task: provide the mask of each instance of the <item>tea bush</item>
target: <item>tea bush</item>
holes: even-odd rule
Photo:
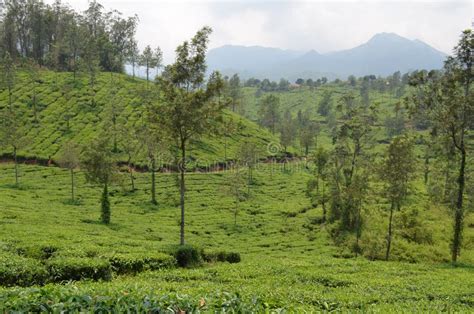
[[[177,265],[181,267],[190,267],[199,266],[202,262],[202,260],[201,251],[195,247],[190,245],[181,245],[177,247],[176,246],[174,254],[177,262]]]
[[[28,286],[37,284],[40,285],[46,281],[49,275],[47,270],[43,264],[36,260],[31,258],[27,258],[4,252],[0,252],[0,285],[7,286]]]
[[[163,253],[147,254],[140,254],[122,253],[120,254],[115,254],[109,258],[110,263],[114,272],[118,274],[136,273],[141,272],[145,270],[155,270],[172,267],[176,265],[176,259],[172,256]]]
[[[49,260],[46,265],[48,269],[51,281],[56,282],[87,279],[98,280],[110,280],[112,276],[112,268],[109,261],[105,259],[95,258],[67,257],[59,257]]]

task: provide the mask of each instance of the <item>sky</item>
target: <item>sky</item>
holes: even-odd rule
[[[193,36],[198,29],[205,25],[211,26],[213,30],[210,43],[210,49],[228,44],[250,46],[255,45],[305,51],[313,49],[321,53],[352,48],[367,41],[374,35],[381,32],[391,32],[410,39],[419,39],[439,50],[449,54],[456,43],[462,30],[472,26],[474,14],[474,0],[406,0],[402,1],[386,0],[339,0],[289,1],[277,0],[206,1],[200,0],[98,0],[107,9],[115,9],[127,16],[137,14],[140,20],[137,33],[140,49],[150,44],[153,48],[158,46],[163,50],[165,64],[174,60],[174,47]],[[77,10],[83,11],[87,6],[89,0],[62,0]],[[47,4],[54,0],[46,0]]]

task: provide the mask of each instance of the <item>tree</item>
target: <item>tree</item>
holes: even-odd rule
[[[29,63],[28,66],[28,79],[31,86],[31,99],[30,101],[32,109],[33,109],[34,123],[38,123],[38,102],[37,83],[39,72],[37,66],[33,63]]]
[[[240,121],[237,124],[230,118],[226,119],[225,119],[223,124],[222,127],[221,133],[224,137],[224,162],[228,161],[227,160],[228,140],[229,136],[230,137],[238,130]]]
[[[359,249],[358,244],[362,229],[362,206],[367,194],[368,186],[370,179],[370,173],[371,157],[368,148],[372,140],[373,128],[376,121],[376,111],[375,107],[370,107],[368,111],[364,105],[354,101],[354,97],[351,93],[342,97],[338,106],[341,116],[341,124],[337,130],[336,138],[334,138],[335,148],[331,158],[332,173],[331,188],[332,192],[331,197],[331,206],[330,221],[340,220],[340,230],[346,231],[356,232],[356,243],[355,250],[357,254]]]
[[[260,152],[256,144],[252,142],[246,141],[241,144],[238,150],[237,155],[237,160],[239,164],[248,168],[247,184],[248,196],[250,196],[250,189],[253,183],[253,171],[259,159]]]
[[[159,47],[155,49],[155,51],[149,46],[150,45],[146,46],[140,57],[139,61],[139,65],[145,67],[145,68],[147,83],[149,82],[149,78],[150,70],[155,68],[157,69],[162,66],[162,53],[160,48]]]
[[[4,108],[2,114],[0,118],[0,124],[1,128],[0,132],[0,146],[13,150],[12,151],[15,169],[15,184],[18,185],[19,183],[18,152],[18,150],[24,147],[28,142],[26,134],[25,123],[21,118],[21,114],[9,109]]]
[[[64,33],[62,37],[62,45],[64,45],[63,51],[64,57],[64,69],[73,72],[73,79],[76,83],[77,72],[79,71],[80,67],[79,59],[82,54],[83,50],[83,46],[85,41],[86,31],[84,28],[84,26],[78,23],[79,19],[79,14],[72,12],[64,16]],[[58,55],[58,65],[60,60]]]
[[[78,146],[75,142],[70,141],[65,143],[61,152],[58,158],[58,161],[61,167],[67,168],[70,172],[71,180],[71,201],[74,202],[75,200],[75,196],[74,189],[75,191],[74,170],[80,165],[80,150]]]
[[[454,56],[447,58],[441,75],[435,75],[431,73],[417,72],[410,83],[418,87],[417,91],[411,99],[417,108],[427,109],[433,124],[433,128],[439,136],[444,136],[449,139],[454,149],[453,153],[458,166],[456,199],[453,205],[454,209],[454,219],[453,236],[451,246],[451,253],[452,263],[456,262],[461,250],[463,228],[465,211],[464,204],[466,181],[466,169],[468,152],[470,148],[468,134],[474,118],[474,95],[470,87],[474,79],[473,65],[474,61],[474,32],[466,29],[462,34],[458,44],[454,49]]]
[[[158,85],[161,91],[161,103],[154,107],[155,110],[151,117],[151,121],[161,128],[165,129],[175,144],[175,148],[179,153],[178,167],[179,171],[181,219],[180,230],[180,244],[184,246],[185,240],[185,178],[188,147],[189,142],[206,134],[213,134],[217,132],[217,124],[222,121],[224,105],[219,98],[224,86],[223,80],[219,72],[213,72],[206,81],[206,63],[205,59],[209,36],[212,31],[210,27],[202,27],[190,41],[186,41],[176,48],[176,62],[166,66],[162,74],[158,79]]]
[[[300,144],[304,149],[305,156],[308,156],[309,152],[309,149],[314,143],[317,149],[317,139],[320,129],[320,127],[318,123],[310,119],[312,113],[307,109],[298,119],[299,128],[298,133],[299,131],[299,138]]]
[[[387,245],[385,257],[388,261],[391,248],[393,227],[392,221],[393,219],[393,214],[395,210],[400,211],[403,202],[407,196],[409,188],[409,184],[414,175],[415,169],[415,163],[416,159],[414,153],[414,142],[406,136],[399,136],[394,138],[389,146],[388,146],[385,157],[380,170],[380,176],[385,185],[384,189],[384,193],[390,202],[390,210],[387,237]]]
[[[349,85],[352,87],[355,87],[357,83],[356,77],[354,75],[350,75],[348,78]]]
[[[12,111],[13,95],[13,90],[15,86],[16,74],[16,68],[13,60],[8,52],[6,52],[3,58],[1,66],[2,72],[2,86],[8,90],[8,106]]]
[[[281,78],[283,79],[280,79],[278,86],[278,90],[283,91],[288,91],[290,86],[290,82],[288,80]]]
[[[130,50],[128,56],[128,62],[131,64],[132,68],[132,75],[134,79],[135,77],[135,70],[138,64],[139,64],[140,56],[140,52],[136,41],[134,41],[131,43]]]
[[[280,99],[273,95],[266,95],[262,100],[259,105],[259,112],[258,110],[259,120],[261,125],[270,129],[273,135],[275,133],[276,127],[280,120],[280,114],[279,109]]]
[[[316,167],[316,177],[309,180],[307,184],[306,195],[311,199],[312,205],[316,207],[318,202],[321,204],[323,211],[323,222],[327,221],[326,220],[327,212],[326,207],[327,197],[325,189],[326,182],[328,177],[328,171],[327,167],[329,160],[329,154],[324,148],[320,147],[314,154],[312,157],[314,163]]]
[[[153,123],[149,123],[140,126],[138,132],[138,137],[142,147],[145,151],[149,164],[149,168],[151,175],[151,204],[156,205],[158,204],[156,197],[156,173],[158,170],[159,155],[161,154],[162,148],[164,141],[164,135],[161,129],[157,125]]]
[[[332,97],[331,93],[327,92],[326,91],[323,95],[323,97],[319,103],[319,105],[317,111],[321,116],[328,116],[332,108]]]
[[[233,198],[234,204],[233,212],[234,214],[234,226],[237,226],[237,217],[240,207],[240,203],[246,200],[247,196],[246,191],[247,187],[247,183],[244,178],[242,172],[238,165],[232,170],[231,174],[227,177],[225,190],[225,194]]]
[[[110,224],[111,212],[108,190],[108,186],[115,180],[116,170],[116,162],[115,157],[112,152],[112,149],[109,137],[103,134],[88,145],[85,150],[83,156],[82,164],[85,170],[86,180],[91,183],[102,185],[103,189],[101,200],[101,221],[105,224]]]
[[[136,48],[136,41],[134,40],[134,36],[136,31],[138,20],[138,16],[129,17],[125,19],[121,17],[121,13],[115,11],[113,15],[108,19],[109,30],[108,31],[108,37],[111,43],[114,55],[116,60],[112,60],[118,64],[112,65],[114,70],[118,72],[123,72],[123,67],[124,61],[133,53]]]
[[[388,138],[392,138],[400,135],[404,132],[405,128],[405,120],[403,112],[399,102],[397,103],[394,109],[394,115],[392,116],[387,117],[384,122]]]
[[[290,110],[286,110],[281,123],[280,132],[280,140],[281,144],[283,147],[285,152],[287,152],[287,148],[292,145],[292,144],[294,140],[296,131],[295,128],[295,124],[292,117]]]
[[[240,85],[240,79],[238,75],[239,74],[235,74],[229,79],[228,84],[228,94],[231,100],[231,107],[233,112],[235,112],[237,107],[240,105],[241,99],[242,97]]]
[[[100,65],[99,52],[94,41],[93,37],[89,37],[85,44],[84,49],[83,55],[81,60],[82,62],[82,66],[84,70],[89,76],[89,89],[91,100],[91,105],[95,105],[95,93],[96,95],[95,87],[97,78],[97,74],[100,70]]]

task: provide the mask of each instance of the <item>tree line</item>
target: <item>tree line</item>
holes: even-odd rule
[[[332,139],[333,145],[331,150],[319,147],[312,156],[315,166],[315,178],[308,181],[307,194],[315,206],[321,205],[323,210],[323,222],[327,220],[332,223],[331,233],[338,240],[354,237],[355,241],[350,246],[357,255],[361,253],[360,239],[365,227],[371,223],[370,215],[364,214],[374,190],[374,184],[382,184],[380,195],[388,201],[388,216],[385,259],[389,259],[392,246],[394,212],[403,212],[403,206],[411,192],[412,183],[416,179],[419,167],[415,149],[416,145],[425,146],[423,176],[426,188],[433,200],[446,204],[450,208],[453,221],[451,241],[451,261],[456,262],[462,247],[463,222],[468,209],[467,201],[472,201],[472,195],[466,195],[467,187],[468,157],[473,148],[472,133],[474,126],[474,97],[471,87],[473,79],[474,34],[471,29],[464,31],[452,57],[448,57],[442,71],[417,71],[411,74],[408,81],[410,92],[402,101],[406,106],[405,114],[415,120],[421,113],[428,122],[425,127],[430,130],[429,135],[424,137],[414,136],[408,125],[398,134],[393,135],[382,156],[377,156],[373,149],[378,110],[374,104],[367,104],[363,98],[357,99],[351,94],[343,96],[336,107],[340,117],[333,126]],[[435,176],[431,173],[439,167],[445,170],[445,178]],[[398,114],[402,115],[399,103],[394,109]],[[403,124],[410,124],[404,117]],[[411,123],[412,129],[416,127],[416,123]],[[444,185],[439,188],[440,181]]]

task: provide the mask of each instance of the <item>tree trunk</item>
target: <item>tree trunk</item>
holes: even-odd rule
[[[466,150],[462,139],[460,148],[461,152],[461,160],[458,179],[458,193],[455,212],[454,233],[452,244],[452,261],[454,264],[457,260],[457,257],[460,255],[462,238],[463,220],[464,216],[463,207],[463,197],[465,186],[465,176],[466,154]]]
[[[227,131],[224,136],[224,162],[226,162],[227,158]]]
[[[392,201],[389,218],[388,230],[387,239],[387,247],[386,251],[385,260],[388,261],[390,252],[392,235],[392,222],[393,218],[394,202]]]
[[[15,184],[18,185],[19,183],[18,167],[17,154],[17,149],[18,148],[14,147],[14,151],[13,153],[14,157],[15,173]]]
[[[180,163],[180,201],[181,213],[180,236],[180,245],[184,245],[185,243],[185,182],[186,160],[185,162],[186,156],[186,152],[185,145],[184,141],[182,141],[181,148],[181,155],[182,159]]]
[[[327,215],[325,203],[326,203],[325,200],[325,196],[324,192],[325,194],[324,187],[324,183],[323,181],[322,188],[322,202],[321,200],[323,212],[323,222],[326,222],[326,215]]]
[[[238,206],[238,201],[236,201],[236,206],[234,212],[234,226],[237,226],[237,222]]]
[[[101,202],[101,219],[102,223],[107,224],[111,223],[110,222],[110,204],[108,196],[108,184],[109,183],[105,182],[104,185],[102,197]]]
[[[34,122],[37,123],[38,121],[37,114],[36,97],[36,90],[34,90],[33,93],[34,93],[33,96],[33,104],[34,118]]]
[[[429,178],[429,158],[427,157],[425,157],[425,161],[424,178],[424,184],[427,185]]]
[[[129,163],[129,171],[131,183],[132,191],[135,191],[134,177],[133,174],[133,168]]]
[[[154,206],[155,205],[157,204],[156,197],[156,178],[155,180],[156,162],[154,156],[151,161],[151,177],[152,181],[151,192],[151,202]]]
[[[13,108],[12,107],[12,88],[10,87],[8,88],[9,100],[9,108],[11,112]]]
[[[252,170],[251,166],[248,166],[248,180],[247,187],[248,193],[246,194],[250,195],[250,191],[252,180]]]
[[[74,203],[75,196],[74,195],[74,169],[72,168],[70,169],[71,179],[71,199]]]

